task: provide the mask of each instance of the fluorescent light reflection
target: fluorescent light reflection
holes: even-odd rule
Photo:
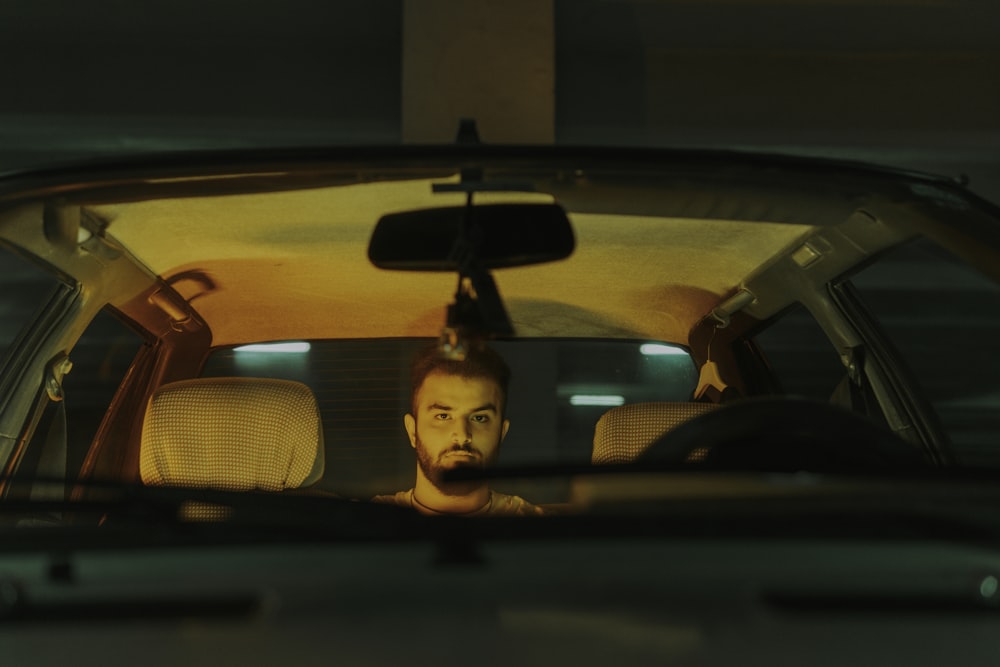
[[[234,352],[270,353],[295,354],[300,354],[309,352],[312,346],[307,342],[288,342],[284,343],[251,344],[234,348]]]
[[[600,406],[607,407],[620,406],[625,403],[625,397],[618,395],[572,395],[569,400],[571,405],[576,406]]]
[[[681,355],[688,356],[688,352],[682,348],[658,343],[648,343],[640,345],[640,350],[641,354],[648,356],[675,355]]]

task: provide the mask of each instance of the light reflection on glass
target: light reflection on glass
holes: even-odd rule
[[[656,343],[645,343],[640,346],[640,350],[641,354],[648,356],[675,355],[688,355],[688,352],[682,348],[664,344]]]
[[[572,395],[569,400],[571,405],[576,406],[601,406],[610,407],[623,405],[626,397],[618,395],[592,395],[582,394],[580,395]]]
[[[310,344],[307,342],[287,342],[285,343],[251,344],[234,348],[234,351],[238,353],[244,352],[261,353],[291,353],[298,354],[310,352]]]

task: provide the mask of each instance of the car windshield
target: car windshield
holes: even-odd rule
[[[6,181],[3,249],[18,270],[5,274],[5,426],[6,494],[39,498],[37,486],[66,480],[54,497],[84,502],[113,484],[308,495],[464,515],[505,503],[512,513],[570,514],[690,493],[674,476],[716,474],[715,493],[730,495],[726,474],[748,476],[766,489],[770,473],[845,476],[950,474],[997,467],[994,355],[999,294],[992,270],[994,208],[949,181],[844,164],[710,153],[616,154],[472,147],[402,152],[309,154],[261,169],[268,154],[223,156],[222,162],[181,167],[139,162],[71,176],[42,172]],[[970,335],[983,342],[975,375],[958,361]],[[624,492],[609,472],[665,471],[660,481],[635,476]]]

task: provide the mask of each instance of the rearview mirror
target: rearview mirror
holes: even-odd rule
[[[460,262],[455,253],[468,215],[466,238],[480,265],[486,270],[543,263],[567,258],[574,251],[575,240],[571,225],[563,209],[555,204],[493,204],[462,207],[433,208],[385,215],[379,221],[370,240],[368,255],[373,265],[385,269],[419,271],[460,271]]]

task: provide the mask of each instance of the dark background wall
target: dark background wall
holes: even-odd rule
[[[827,155],[970,177],[975,191],[1000,202],[1000,4],[989,0],[578,0],[539,0],[536,4],[476,2],[495,14],[477,29],[505,24],[502,47],[511,61],[525,42],[511,26],[540,20],[532,6],[546,5],[553,18],[554,136],[559,143],[729,147]],[[316,0],[252,1],[35,0],[0,4],[0,170],[99,153],[147,151],[209,146],[397,143],[402,140],[404,55],[408,27],[421,12],[448,12],[448,4],[433,0],[357,0],[333,3]]]
[[[580,0],[557,3],[557,139],[575,144],[591,140],[659,145],[706,145],[809,153],[867,160],[947,174],[969,173],[974,187],[1000,201],[1000,2],[890,0],[734,1],[615,2]]]

